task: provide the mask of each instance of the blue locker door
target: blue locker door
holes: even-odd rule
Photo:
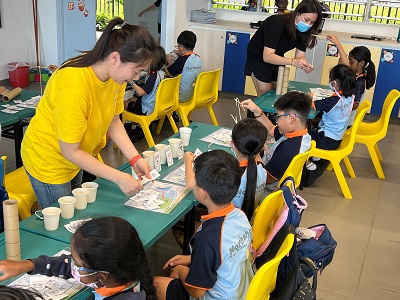
[[[377,77],[372,106],[371,113],[380,115],[381,114],[384,101],[388,93],[393,89],[400,89],[400,51],[391,49],[382,49],[380,62]],[[400,105],[400,101],[398,101],[394,108],[392,112],[392,117],[398,117]]]
[[[244,94],[245,82],[244,68],[247,54],[247,46],[250,39],[250,35],[249,34],[233,32],[226,32],[226,42],[224,60],[223,74],[222,87],[222,91],[234,92]]]

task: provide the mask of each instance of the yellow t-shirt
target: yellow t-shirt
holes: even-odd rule
[[[91,67],[77,68],[68,67],[57,71],[51,77],[47,85],[43,96],[27,129],[22,142],[21,154],[24,165],[28,172],[39,181],[52,184],[60,184],[68,182],[79,172],[80,168],[73,164],[62,156],[59,143],[59,139],[66,143],[80,143],[80,148],[95,157],[105,145],[105,136],[113,117],[123,112],[123,98],[126,84],[121,85],[110,79],[105,82],[99,80]]]

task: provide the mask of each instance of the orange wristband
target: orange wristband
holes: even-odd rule
[[[129,162],[131,166],[134,166],[137,161],[142,158],[140,154],[138,154],[132,158]]]

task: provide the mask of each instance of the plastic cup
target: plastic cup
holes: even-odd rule
[[[160,164],[165,164],[166,162],[166,154],[165,149],[166,145],[164,144],[156,144],[154,147],[156,152],[159,152],[160,158]]]
[[[182,138],[183,146],[187,146],[189,145],[190,137],[192,130],[191,128],[187,127],[182,127],[179,129],[180,135],[181,140]]]
[[[76,198],[71,196],[65,196],[58,199],[61,211],[61,217],[65,219],[69,219],[73,217],[74,215],[75,208]]]
[[[82,210],[86,208],[87,206],[89,195],[89,190],[85,188],[77,188],[72,191],[73,196],[76,198],[75,208],[79,210]]]
[[[53,231],[57,229],[59,225],[59,221],[61,212],[61,209],[57,207],[48,207],[40,211],[35,211],[35,215],[41,219],[44,219],[44,223],[45,229],[49,231]],[[41,213],[42,217],[38,214]]]
[[[82,184],[82,188],[85,188],[89,190],[89,195],[87,203],[91,203],[95,202],[97,193],[97,189],[99,185],[95,182],[86,182]]]
[[[179,150],[179,145],[181,141],[181,139],[177,138],[172,138],[168,140],[169,144],[171,148],[172,157],[175,158],[179,157],[178,156]]]
[[[144,151],[143,154],[144,157],[147,162],[152,169],[156,168],[155,167],[154,157],[155,151]]]

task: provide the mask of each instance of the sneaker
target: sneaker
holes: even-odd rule
[[[136,143],[135,142],[144,138],[144,134],[142,128],[138,126],[136,126],[136,128],[130,131],[129,136],[130,139],[132,143]]]
[[[313,185],[316,181],[323,173],[325,170],[326,169],[318,166],[317,165],[317,169],[312,171],[307,169],[306,172],[305,179],[303,185],[305,187],[309,187]]]

